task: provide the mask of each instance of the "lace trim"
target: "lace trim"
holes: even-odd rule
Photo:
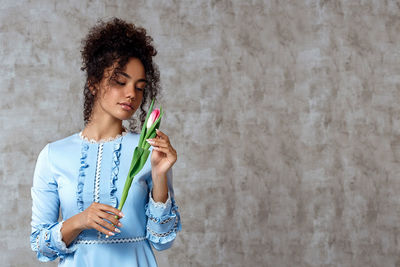
[[[150,218],[153,222],[161,224],[164,224],[170,221],[176,217],[174,216],[170,217],[169,218],[159,222],[156,218],[152,217],[149,217],[149,220]],[[175,213],[175,211],[172,212]]]
[[[178,227],[177,227],[179,222],[179,218],[178,217],[175,221],[174,226],[167,232],[163,233],[159,233],[155,232],[147,226],[148,227],[146,227],[149,232],[154,236],[159,237],[165,237],[172,233],[173,232],[174,232],[178,231]]]
[[[86,141],[90,143],[95,143],[99,144],[107,142],[113,141],[121,137],[126,135],[128,132],[128,131],[124,126],[123,128],[123,132],[114,137],[105,138],[100,140],[90,139],[83,135],[81,130],[79,133],[79,136],[81,139]]]
[[[134,242],[138,242],[146,240],[146,237],[134,237],[132,238],[123,238],[113,239],[95,240],[89,240],[77,239],[76,243],[81,244],[94,244],[98,243],[102,244],[109,243],[121,243]]]
[[[152,190],[150,190],[149,193],[149,197],[150,201],[153,205],[154,207],[159,208],[163,208],[163,209],[167,208],[167,205],[171,204],[171,201],[170,192],[168,189],[168,197],[166,201],[164,203],[159,201],[160,202],[156,202],[153,198],[152,194]]]

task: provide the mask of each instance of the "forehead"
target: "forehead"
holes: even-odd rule
[[[141,79],[145,79],[145,71],[144,67],[142,63],[139,59],[135,58],[130,58],[126,65],[124,66],[123,71],[124,73],[120,73],[122,74],[126,77],[130,79],[134,79],[137,80]],[[125,72],[126,75],[124,75]]]

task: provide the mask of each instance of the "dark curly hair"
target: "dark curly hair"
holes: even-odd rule
[[[134,25],[118,18],[113,17],[107,23],[100,19],[97,22],[89,31],[88,35],[82,40],[83,49],[81,50],[82,58],[82,65],[81,70],[86,72],[86,80],[84,88],[84,109],[83,111],[85,127],[90,120],[95,97],[89,89],[90,86],[98,83],[102,80],[105,69],[114,65],[116,66],[108,81],[112,79],[117,71],[123,69],[131,57],[138,58],[144,66],[147,82],[143,92],[143,99],[140,107],[141,113],[139,117],[141,125],[137,125],[137,120],[133,117],[128,120],[129,124],[129,131],[139,133],[144,123],[147,113],[144,107],[147,103],[156,98],[160,90],[160,76],[157,64],[154,63],[152,58],[158,53],[152,44],[153,38],[147,35],[145,29]]]

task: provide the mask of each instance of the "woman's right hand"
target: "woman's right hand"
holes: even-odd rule
[[[117,209],[109,205],[96,202],[93,202],[89,207],[79,214],[79,225],[82,230],[89,229],[95,229],[107,235],[114,235],[113,231],[118,232],[119,229],[114,226],[123,227],[119,220],[114,217],[117,216],[122,218],[123,214]],[[112,223],[110,223],[104,220],[105,218]],[[114,214],[107,213],[106,211],[113,213]],[[110,224],[113,223],[114,225]]]

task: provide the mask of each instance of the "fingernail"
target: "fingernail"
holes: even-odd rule
[[[154,142],[153,140],[147,139],[146,140],[147,142],[151,144],[155,143]]]
[[[109,235],[116,235],[112,232],[109,232]]]
[[[109,238],[108,234],[107,236],[106,234],[106,238]]]
[[[121,211],[119,214],[122,218],[124,215]]]
[[[120,229],[116,228],[115,227],[115,232],[121,233]]]
[[[119,221],[118,226],[121,227],[122,227],[122,225]]]

